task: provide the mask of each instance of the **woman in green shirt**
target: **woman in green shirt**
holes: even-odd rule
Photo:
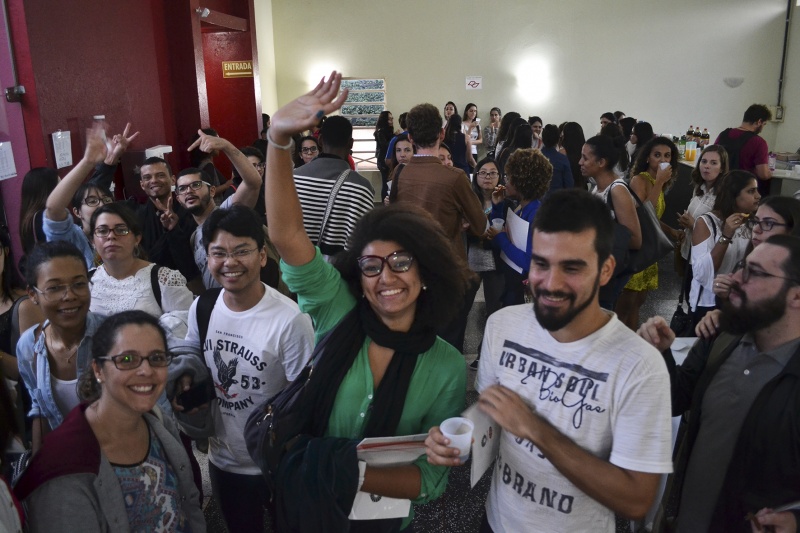
[[[313,437],[339,437],[349,439],[422,433],[465,408],[465,359],[455,348],[436,336],[436,329],[446,324],[458,310],[470,273],[432,217],[418,208],[402,204],[376,209],[360,220],[350,236],[348,249],[334,258],[334,265],[326,263],[305,232],[301,208],[292,178],[291,137],[315,123],[321,115],[331,113],[341,106],[347,93],[338,94],[341,76],[334,73],[328,80],[275,113],[270,130],[265,186],[266,208],[271,237],[281,256],[284,281],[297,296],[301,309],[312,316],[318,340],[330,331],[329,344],[337,348],[323,351],[313,372],[316,379],[316,407]],[[447,469],[429,465],[424,455],[411,465],[391,467],[359,467],[359,490],[373,494],[425,503],[441,495],[446,487]],[[408,518],[379,525],[353,521],[351,530],[396,531],[409,524],[413,513]]]

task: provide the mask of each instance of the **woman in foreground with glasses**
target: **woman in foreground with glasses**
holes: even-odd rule
[[[763,199],[761,204],[749,223],[752,228],[752,236],[747,254],[774,235],[790,234],[796,236],[800,236],[800,200],[791,197],[777,196],[770,196]],[[718,333],[720,312],[717,308],[708,312],[699,322],[696,327],[696,334],[703,337],[710,338]],[[718,299],[728,299],[732,282],[732,274],[719,274],[714,279],[713,292]],[[743,277],[758,276],[755,270],[748,270]],[[734,268],[734,272],[744,267],[743,260],[738,262]]]
[[[206,528],[188,458],[173,422],[162,414],[155,403],[165,387],[168,366],[173,356],[166,351],[166,336],[155,318],[143,311],[127,311],[108,318],[94,336],[91,352],[91,369],[80,378],[80,391],[83,402],[69,413],[61,426],[56,429],[33,460],[15,488],[17,496],[25,502],[29,531],[181,531],[204,532]]]
[[[282,273],[287,284],[298,296],[299,308],[313,317],[317,339],[328,335],[313,372],[324,379],[312,380],[307,392],[316,407],[312,416],[312,437],[337,437],[343,439],[418,434],[461,412],[465,401],[465,361],[459,352],[436,335],[436,328],[448,323],[464,297],[469,271],[432,217],[420,209],[403,203],[374,210],[361,219],[350,237],[348,249],[333,258],[333,265],[326,263],[305,232],[291,168],[291,136],[313,124],[320,115],[339,109],[348,93],[339,94],[341,75],[334,72],[327,81],[322,81],[314,90],[281,108],[272,118],[266,179],[266,199],[269,227],[274,233],[274,243],[282,257]],[[445,490],[448,469],[428,464],[424,455],[410,465],[378,468],[359,464],[357,472],[355,458],[340,468],[358,480],[357,487],[363,492],[424,503],[439,497]],[[411,523],[411,516],[378,525],[371,521],[350,521],[350,531],[397,531]],[[343,523],[350,510],[354,493],[337,495]],[[313,503],[324,506],[337,504],[321,498]],[[278,513],[285,513],[278,496]],[[290,502],[293,494],[283,496]]]
[[[73,245],[64,241],[54,241],[36,245],[28,256],[26,276],[28,294],[32,302],[40,308],[45,319],[42,324],[31,327],[22,334],[17,344],[17,357],[21,377],[31,396],[32,407],[28,415],[32,420],[32,452],[37,452],[45,435],[60,425],[66,416],[79,402],[77,391],[77,380],[88,367],[93,336],[102,320],[102,316],[89,312],[91,296],[87,269],[82,253]]]
[[[93,273],[91,311],[104,315],[109,315],[135,309],[142,310],[157,318],[166,313],[177,311],[187,311],[193,302],[193,295],[186,285],[186,280],[180,272],[148,262],[139,244],[142,236],[141,228],[136,216],[127,206],[117,203],[99,207],[90,218],[90,229],[94,247],[103,262]],[[178,338],[184,338],[186,330],[173,332]]]

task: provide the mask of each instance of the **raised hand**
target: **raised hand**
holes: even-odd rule
[[[339,93],[341,81],[341,74],[333,71],[326,81],[324,77],[313,90],[280,108],[271,118],[271,126],[268,132],[271,141],[280,144],[288,143],[292,135],[308,129],[317,124],[322,117],[339,109],[347,99],[348,90]]]
[[[151,198],[156,208],[159,212],[160,221],[163,227],[168,231],[174,229],[178,222],[178,217],[173,208],[173,197],[171,193],[167,199],[166,205],[157,198]]]
[[[118,159],[127,149],[130,143],[139,135],[139,131],[137,131],[131,135],[128,134],[131,127],[131,123],[127,123],[124,131],[120,134],[114,135],[110,143],[111,148],[105,160],[107,164],[114,164]]]
[[[216,150],[219,151],[224,151],[232,146],[226,139],[204,133],[201,129],[198,129],[199,138],[187,148],[187,151],[191,151],[194,149],[199,147],[200,150],[206,153],[211,153]]]

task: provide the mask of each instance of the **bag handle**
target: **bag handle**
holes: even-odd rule
[[[319,246],[322,242],[327,223],[330,215],[337,195],[344,181],[351,171],[348,167],[339,176],[331,191],[324,215],[322,221],[316,245]]]

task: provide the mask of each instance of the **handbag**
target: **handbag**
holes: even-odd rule
[[[691,250],[686,260],[680,292],[677,308],[672,317],[670,323],[670,329],[675,333],[676,337],[695,337],[694,324],[691,316],[683,307],[684,296],[687,291],[687,284],[690,280],[689,271],[691,267]],[[702,285],[700,290],[702,291]]]
[[[624,272],[628,274],[635,274],[645,269],[672,251],[675,246],[661,228],[661,223],[652,204],[648,201],[642,202],[639,197],[625,181],[621,182],[631,195],[636,203],[636,215],[639,220],[639,226],[642,230],[642,247],[637,250],[631,250],[628,256],[628,263]],[[608,200],[614,210],[611,195],[609,190]]]

